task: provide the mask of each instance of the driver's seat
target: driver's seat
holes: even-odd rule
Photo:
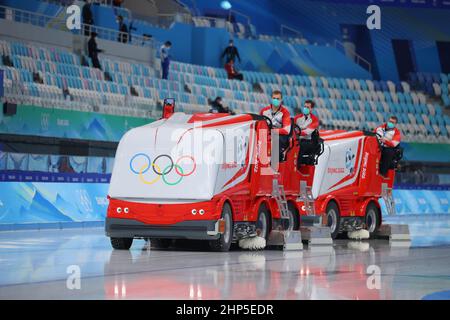
[[[299,153],[297,163],[297,167],[299,170],[301,165],[317,165],[319,156],[324,152],[324,140],[320,137],[317,128],[311,135],[311,140],[301,139],[298,135],[299,145]]]

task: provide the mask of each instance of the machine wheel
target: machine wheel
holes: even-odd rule
[[[332,239],[336,239],[339,233],[340,229],[340,214],[339,209],[337,205],[334,201],[330,201],[332,202],[329,202],[326,209],[327,219],[327,226],[330,227],[330,231]]]
[[[292,202],[288,202],[289,218],[289,225],[288,230],[290,231],[295,230],[299,230],[299,214],[298,210],[295,205]]]
[[[257,234],[261,237],[265,238],[267,240],[269,236],[270,228],[270,212],[267,208],[265,204],[261,204],[258,210],[258,218],[256,222],[256,228]]]
[[[117,238],[111,237],[110,239],[112,247],[115,249],[120,250],[129,250],[133,242],[133,238]]]
[[[370,237],[373,238],[374,236],[381,224],[381,221],[380,212],[377,206],[372,202],[370,202],[366,208],[365,221],[366,227],[370,234]]]
[[[155,239],[150,239],[150,243],[151,247],[159,249],[165,249],[169,248],[172,243],[172,240],[170,239],[165,239],[153,238]]]
[[[233,237],[233,220],[231,206],[227,203],[225,203],[222,210],[222,214],[221,218],[225,220],[225,228],[224,233],[220,235],[219,239],[209,241],[210,248],[214,251],[226,252],[230,249]]]

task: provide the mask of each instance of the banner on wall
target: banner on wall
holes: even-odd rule
[[[21,105],[17,105],[17,114],[13,116],[0,118],[0,133],[31,135],[88,140],[111,141],[119,141],[123,134],[132,128],[142,126],[155,120],[148,119],[88,112],[60,109],[53,109],[33,106]]]
[[[398,215],[419,214],[450,214],[450,190],[394,190],[394,198],[396,206],[396,212]],[[383,200],[380,200],[383,214],[386,214],[386,208]]]
[[[104,221],[108,204],[107,196],[109,184],[105,183],[70,183],[20,182],[1,182],[0,205],[0,224],[44,223],[61,222],[79,222]],[[450,214],[450,190],[394,190],[394,195],[398,215],[419,214]],[[381,199],[382,213],[386,214],[385,207]]]
[[[99,221],[104,221],[108,204],[107,196],[109,183],[65,183],[25,182],[0,182],[2,192],[0,192],[0,224],[35,223],[68,222]]]

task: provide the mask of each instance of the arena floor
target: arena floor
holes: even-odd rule
[[[258,252],[234,251],[227,253],[217,253],[197,248],[161,250],[148,249],[143,240],[135,241],[130,251],[113,251],[101,228],[34,231],[18,231],[0,232],[0,299],[211,299],[427,299],[431,298],[450,299],[450,219],[447,215],[437,216],[398,217],[391,219],[392,223],[409,223],[413,242],[408,245],[397,245],[384,240],[363,241],[337,240],[333,246],[305,247],[304,251],[288,252],[268,250]],[[70,273],[80,271],[80,289],[72,289],[76,282]]]

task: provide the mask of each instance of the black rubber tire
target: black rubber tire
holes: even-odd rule
[[[150,244],[152,248],[159,249],[166,249],[170,247],[172,243],[172,239],[166,239],[152,238],[154,239],[150,239]]]
[[[264,238],[268,240],[270,232],[271,224],[271,215],[269,210],[266,206],[265,204],[261,204],[258,210],[258,217],[255,223],[256,225],[256,229],[259,236]],[[265,231],[264,228],[263,221],[265,221]]]
[[[327,206],[326,210],[327,220],[327,226],[329,226],[332,239],[336,239],[338,237],[340,228],[340,214],[339,209],[337,205],[334,201],[330,201]],[[332,228],[333,224],[333,220],[335,220],[334,227],[334,231]]]
[[[376,205],[375,203],[371,202],[367,205],[366,209],[365,218],[366,229],[369,231],[370,237],[371,239],[374,238],[381,224],[381,214],[379,209]],[[374,227],[371,226],[375,223]]]
[[[228,203],[225,203],[222,209],[222,213],[221,218],[229,221],[229,224],[225,224],[225,230],[224,234],[220,234],[219,239],[209,241],[209,245],[211,250],[219,252],[226,252],[230,250],[231,245],[233,237],[233,219],[231,207]]]
[[[293,226],[292,230],[299,230],[300,225],[299,221],[300,217],[299,216],[299,212],[294,203],[290,202],[288,202],[288,210],[293,213]]]
[[[111,237],[110,239],[112,247],[117,250],[129,250],[132,245],[133,241],[133,238],[117,238]]]

